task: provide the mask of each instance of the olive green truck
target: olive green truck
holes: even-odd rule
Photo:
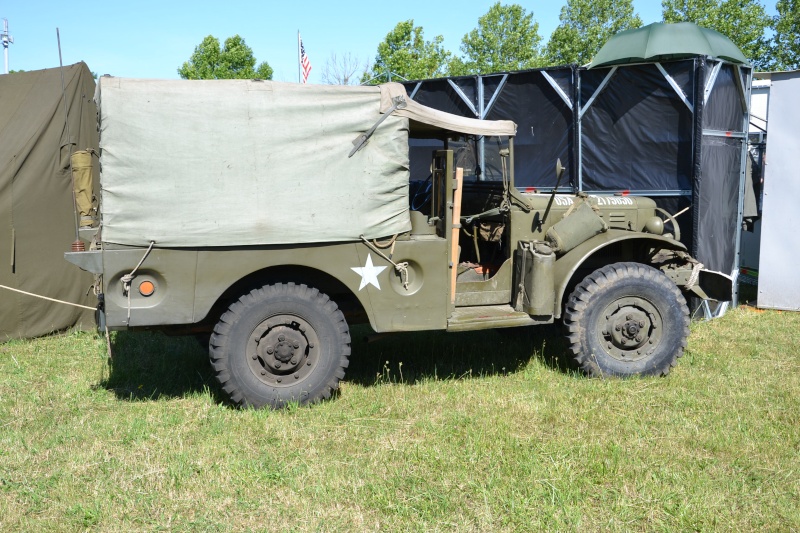
[[[330,396],[344,377],[350,353],[350,324],[368,323],[375,332],[434,330],[460,331],[563,323],[571,356],[586,373],[597,376],[665,375],[683,353],[689,332],[688,296],[729,301],[732,287],[729,277],[705,270],[681,245],[677,223],[650,199],[618,195],[596,196],[520,192],[514,185],[514,122],[472,120],[433,110],[410,100],[400,84],[365,87],[312,86],[252,80],[168,81],[102,77],[98,86],[101,182],[99,218],[88,251],[66,253],[67,260],[96,275],[99,327],[111,329],[161,329],[174,333],[209,335],[210,361],[223,390],[235,404],[255,407],[313,403]],[[474,168],[460,168],[460,154],[475,138],[483,138],[499,176],[497,180],[478,180]],[[431,139],[430,168],[410,193],[409,142]]]

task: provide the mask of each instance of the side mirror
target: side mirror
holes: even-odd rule
[[[556,168],[557,182],[560,181],[561,177],[562,177],[565,170],[565,168],[562,164],[559,157],[556,163]]]

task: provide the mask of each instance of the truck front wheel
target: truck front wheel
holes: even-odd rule
[[[677,286],[662,272],[652,267],[637,263],[615,263],[599,269],[588,276],[577,286],[567,301],[563,321],[572,356],[583,371],[592,376],[613,376],[624,377],[638,375],[653,376],[666,375],[682,355],[689,335],[689,312],[684,298]]]
[[[245,407],[265,407],[280,408],[291,402],[310,404],[330,397],[343,379],[350,352],[350,338],[348,326],[338,306],[326,295],[311,287],[290,283],[269,285],[252,291],[231,305],[216,325],[210,341],[210,358],[218,381],[233,403]]]

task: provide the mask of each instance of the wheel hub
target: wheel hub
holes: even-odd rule
[[[258,379],[274,386],[289,385],[300,380],[310,373],[318,359],[318,341],[314,329],[303,319],[293,316],[282,315],[265,320],[253,332],[248,343],[248,362],[252,372]]]
[[[289,328],[288,335],[280,331],[287,329],[284,325],[271,331],[264,337],[258,341],[260,351],[265,355],[265,359],[270,360],[274,359],[281,363],[289,363],[296,355],[300,355],[305,351],[306,339],[302,334],[298,335],[299,332]],[[277,334],[277,343],[275,340]]]
[[[631,297],[615,301],[604,310],[606,328],[601,333],[608,352],[614,358],[625,361],[633,361],[643,358],[654,351],[661,337],[661,317],[657,309],[647,300],[637,297]]]

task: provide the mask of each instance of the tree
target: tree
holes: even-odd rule
[[[642,19],[634,12],[632,0],[568,0],[566,5],[561,8],[560,23],[551,36],[546,48],[547,62],[552,65],[561,65],[573,63],[582,64],[588,63],[610,37],[621,31],[642,27]]]
[[[362,77],[362,82],[368,82],[374,79],[380,79],[384,80],[399,77],[407,79],[422,79],[446,76],[448,63],[451,54],[442,47],[443,37],[440,35],[434,37],[433,41],[424,41],[423,27],[415,26],[412,19],[398,23],[386,36],[385,40],[379,44],[374,65]]]
[[[452,75],[479,74],[532,68],[541,65],[540,49],[541,37],[538,32],[539,24],[535,21],[533,13],[528,13],[520,4],[502,5],[498,2],[489,8],[488,12],[478,19],[478,26],[463,37],[460,49],[465,57],[456,58],[451,62],[450,69]]]
[[[267,62],[262,62],[256,68],[256,60],[250,47],[246,45],[245,40],[237,34],[226,39],[222,48],[220,48],[220,41],[215,37],[209,34],[195,49],[189,60],[177,70],[182,79],[252,79],[256,78],[268,80],[272,79],[273,70]]]
[[[778,0],[776,7],[777,15],[774,20],[774,35],[772,43],[772,61],[769,69],[780,70],[792,70],[800,68],[800,0]]]
[[[349,53],[339,56],[333,52],[323,67],[322,74],[322,79],[323,83],[334,85],[356,85],[369,69],[368,64],[362,64],[358,58]]]
[[[736,44],[756,69],[765,67],[770,61],[770,49],[766,31],[772,27],[772,19],[767,14],[763,5],[757,0],[662,0],[663,21],[671,23],[689,21],[706,28],[712,29],[726,36]]]

